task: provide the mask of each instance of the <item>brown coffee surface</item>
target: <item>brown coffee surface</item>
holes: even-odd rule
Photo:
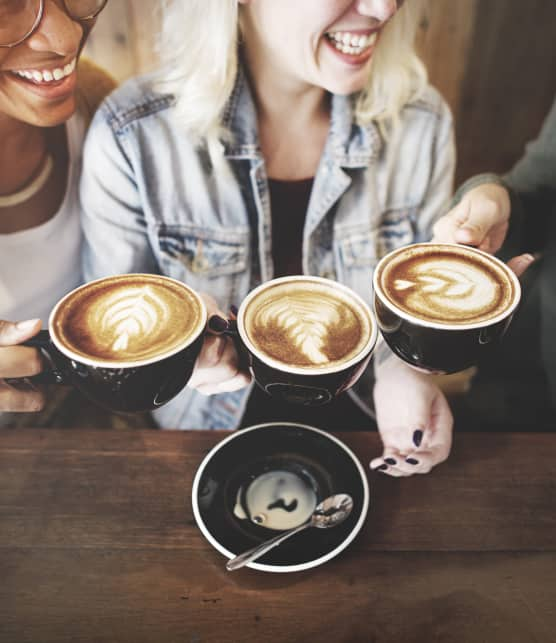
[[[459,325],[485,322],[502,314],[514,303],[516,293],[513,282],[504,269],[488,257],[463,246],[446,248],[432,244],[414,247],[410,246],[394,255],[382,268],[378,282],[385,297],[399,309],[421,320],[450,325]]]
[[[174,281],[155,275],[122,275],[91,283],[72,294],[59,307],[53,321],[53,332],[62,346],[79,355],[94,360],[121,362],[132,362],[148,360],[167,354],[187,343],[188,338],[193,334],[197,334],[203,321],[203,309],[196,297],[185,287]]]
[[[340,366],[358,355],[366,347],[372,332],[372,322],[366,308],[341,289],[317,281],[303,280],[294,280],[271,285],[262,291],[249,303],[244,316],[245,331],[256,350],[288,367],[316,369],[326,369]]]

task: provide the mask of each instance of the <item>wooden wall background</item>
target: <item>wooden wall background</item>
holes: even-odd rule
[[[431,81],[444,94],[455,116],[458,153],[457,182],[477,172],[489,170],[502,172],[510,168],[521,155],[526,142],[536,136],[556,93],[556,2],[551,0],[429,0],[429,6],[422,22],[420,38],[421,52],[429,70]],[[159,20],[156,10],[156,3],[149,0],[110,0],[99,21],[87,48],[87,54],[107,68],[119,81],[148,69],[156,64],[153,35]]]

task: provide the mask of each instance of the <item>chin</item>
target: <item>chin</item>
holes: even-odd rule
[[[365,88],[365,82],[359,82],[357,83],[331,83],[325,88],[331,93],[337,95],[344,96],[348,96],[357,93],[361,91]]]
[[[74,97],[67,100],[62,104],[52,108],[44,109],[39,112],[35,112],[34,125],[42,127],[54,127],[62,124],[69,120],[76,110],[76,102]]]

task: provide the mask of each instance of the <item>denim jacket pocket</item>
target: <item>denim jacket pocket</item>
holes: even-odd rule
[[[373,271],[377,261],[376,248],[376,236],[367,224],[366,226],[351,226],[347,228],[336,230],[335,252],[336,260],[336,269],[339,280],[353,289],[368,302],[370,296]]]
[[[389,210],[384,213],[381,218],[381,222],[377,231],[377,245],[376,250],[378,259],[394,249],[414,242],[416,233],[414,222],[416,208],[410,207]]]
[[[228,228],[224,227],[213,228],[190,225],[162,225],[157,230],[159,258],[164,274],[183,281],[198,291],[208,293],[217,299],[221,305],[226,305],[240,293],[240,284],[247,278],[249,238],[249,229]]]

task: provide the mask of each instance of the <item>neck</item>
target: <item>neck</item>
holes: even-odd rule
[[[9,118],[0,117],[0,139],[2,143],[0,147],[0,195],[7,195],[15,192],[25,185],[37,169],[44,158],[46,150],[46,130],[26,123]]]
[[[251,52],[249,46],[246,46],[245,56],[260,121],[278,125],[283,122],[287,122],[290,128],[301,128],[329,119],[329,101],[327,93],[324,89],[299,80],[286,77],[271,61],[265,60],[264,52]]]

